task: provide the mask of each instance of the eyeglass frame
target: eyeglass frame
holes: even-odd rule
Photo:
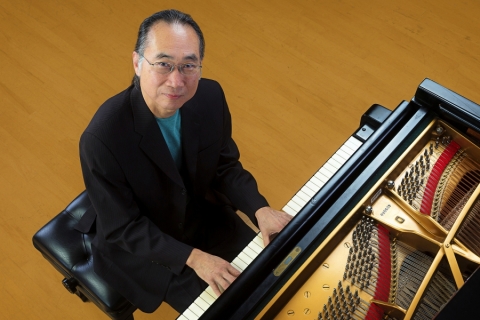
[[[198,72],[190,74],[185,74],[183,71],[183,67],[190,64],[195,65],[195,70],[201,70],[202,66],[203,65],[196,65],[192,63],[175,64],[168,62],[159,62],[151,63],[144,55],[140,54],[139,55],[144,58],[147,63],[151,66],[155,68],[155,66],[161,63],[163,63],[171,65],[170,71],[166,73],[160,73],[158,74],[167,75],[173,72],[176,67],[179,72],[179,73],[185,76],[192,76],[197,74]]]

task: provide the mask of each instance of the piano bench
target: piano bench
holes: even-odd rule
[[[125,320],[133,320],[133,312],[138,309],[117,292],[107,285],[108,284],[93,271],[93,258],[91,252],[91,242],[95,235],[95,231],[84,234],[74,229],[75,225],[91,205],[86,190],[76,198],[62,211],[36,233],[33,237],[33,246],[65,277],[62,282],[65,287],[70,293],[78,295],[84,302],[91,301],[107,315],[112,319]]]

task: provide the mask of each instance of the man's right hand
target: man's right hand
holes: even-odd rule
[[[226,261],[219,257],[209,254],[198,249],[194,248],[191,253],[186,262],[187,265],[193,269],[199,277],[210,285],[216,295],[218,296],[240,275],[240,271],[236,269]]]

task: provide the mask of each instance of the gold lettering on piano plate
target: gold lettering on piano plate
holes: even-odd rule
[[[387,205],[382,211],[380,214],[380,216],[384,216],[386,213],[391,207],[391,205]]]

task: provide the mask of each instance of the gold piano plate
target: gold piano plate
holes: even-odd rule
[[[259,315],[256,319],[339,319],[343,318],[400,319],[432,318],[438,310],[463,284],[465,280],[480,264],[480,236],[476,231],[480,225],[480,203],[477,199],[480,192],[480,167],[474,159],[480,159],[480,148],[442,121],[434,120],[356,206],[293,275]]]

